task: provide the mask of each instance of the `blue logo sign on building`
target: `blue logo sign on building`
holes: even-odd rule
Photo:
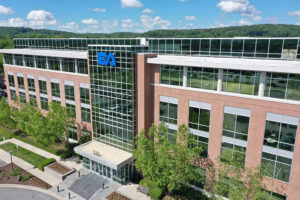
[[[116,66],[116,60],[113,54],[111,53],[108,54],[103,52],[99,52],[97,53],[98,59],[98,64],[101,65],[107,66],[109,65],[113,67],[114,66]]]

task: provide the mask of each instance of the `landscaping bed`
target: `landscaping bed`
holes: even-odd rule
[[[108,200],[131,200],[131,199],[125,196],[120,194],[121,193],[115,192],[113,192],[105,198]]]
[[[14,171],[13,173],[12,171],[11,164],[7,164],[7,165],[0,167],[0,184],[18,184],[32,186],[37,187],[48,190],[51,186],[45,182],[38,178],[32,175],[28,172],[18,166],[14,164],[13,163]]]
[[[67,173],[72,171],[71,169],[57,162],[54,163],[47,166],[49,167],[49,168],[53,170],[62,175],[66,174]]]

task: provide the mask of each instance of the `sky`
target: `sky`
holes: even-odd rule
[[[43,28],[83,33],[107,33],[124,31],[127,32],[145,32],[150,30],[165,29],[184,29],[207,28],[247,25],[258,24],[289,24],[300,25],[300,0],[0,0],[0,26],[21,27],[28,27],[38,29]]]

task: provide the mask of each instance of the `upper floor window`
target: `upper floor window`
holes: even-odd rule
[[[4,58],[5,64],[9,64],[13,65],[14,63],[13,58],[14,60],[13,55],[14,54],[3,54]]]
[[[67,58],[63,58],[62,61],[62,70],[65,72],[70,72],[74,73],[76,72],[75,67],[75,59]]]
[[[46,81],[42,80],[39,80],[39,90],[41,94],[47,94],[47,88]]]
[[[161,65],[160,70],[160,79],[161,79],[160,83],[163,84],[174,85],[179,86],[183,86],[183,67],[177,66]]]
[[[77,63],[78,73],[84,74],[88,74],[88,71],[87,60],[83,59],[77,59]]]
[[[187,85],[188,87],[205,89],[210,90],[217,90],[218,74],[218,69],[199,68],[195,67],[190,67],[188,68],[187,81]]]

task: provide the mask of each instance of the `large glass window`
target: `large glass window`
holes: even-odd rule
[[[24,78],[20,76],[17,76],[18,84],[19,89],[25,89],[24,84]]]
[[[68,111],[71,117],[75,119],[76,117],[76,112],[75,105],[66,103],[66,107],[68,108]]]
[[[267,73],[266,81],[265,94],[266,97],[280,98],[283,99],[295,100],[300,101],[300,75],[296,74],[292,74],[272,73]]]
[[[173,104],[164,102],[160,102],[160,121],[164,121],[164,122],[173,124],[177,125],[177,104]]]
[[[66,85],[65,86],[65,96],[66,100],[70,100],[74,101],[75,100],[74,91],[74,86]]]
[[[13,58],[13,54],[3,54],[4,58],[5,64],[8,64],[13,65],[14,63]]]
[[[193,185],[199,188],[204,189],[206,182],[206,170],[201,168],[195,167],[195,175],[196,179],[191,181],[189,181],[189,184]]]
[[[19,95],[21,103],[26,103],[26,94],[23,92],[19,91]]]
[[[23,61],[23,55],[14,55],[15,63],[15,65],[22,66],[24,66]]]
[[[217,69],[199,68],[194,67],[190,67],[188,68],[187,81],[187,87],[198,88],[212,90],[217,90],[218,72],[218,70]]]
[[[30,55],[26,55],[24,56],[25,60],[25,66],[28,67],[35,67],[34,64],[34,57]]]
[[[89,108],[81,107],[81,115],[82,121],[90,123],[91,122],[90,109]]]
[[[223,128],[223,136],[225,136],[241,140],[247,141],[248,136],[249,122],[249,117],[231,114],[227,113],[224,113]]]
[[[207,132],[209,132],[210,118],[210,110],[203,109],[191,107],[189,109],[189,128],[195,129]]]
[[[16,91],[11,89],[10,90],[11,100],[14,100],[12,101],[16,100]]]
[[[9,85],[9,86],[14,87],[15,87],[14,79],[14,75],[8,75]]]
[[[264,139],[264,145],[269,146],[275,148],[277,148],[288,151],[294,151],[295,140],[296,140],[297,127],[298,126],[289,124],[276,122],[267,120],[266,123]]]
[[[80,97],[81,103],[90,104],[89,91],[89,89],[88,88],[84,88],[80,87]]]
[[[32,92],[35,92],[35,80],[32,78],[27,78],[28,86],[28,90]]]
[[[48,61],[49,69],[52,70],[60,71],[60,58],[54,57],[48,57]]]
[[[263,174],[270,177],[287,182],[289,182],[290,172],[291,171],[292,159],[287,158],[272,154],[263,152],[262,153],[261,167],[263,168]]]
[[[226,92],[230,92],[244,94],[253,95],[257,95],[258,93],[259,84],[260,76],[260,72],[245,71],[233,70],[224,70],[223,73],[223,85],[222,90]]]
[[[176,66],[162,65],[161,66],[160,68],[161,72],[160,70],[161,77],[160,75],[161,80],[161,84],[166,84],[171,85],[182,86],[183,84],[183,67]]]
[[[70,72],[75,73],[75,59],[67,58],[63,58],[62,61],[62,70],[65,72]]]
[[[42,56],[38,56],[34,57],[36,58],[36,67],[42,69],[47,69],[46,61],[46,57]]]
[[[42,80],[39,80],[39,90],[41,94],[46,94],[47,96],[47,88],[46,81]]]
[[[88,71],[87,60],[83,59],[77,59],[77,65],[78,73],[84,74],[88,74]]]
[[[261,200],[286,200],[286,196],[270,191],[264,190],[262,190],[266,193],[264,198],[261,198]]]
[[[51,89],[52,95],[53,97],[57,97],[60,98],[60,87],[59,83],[51,82]]]
[[[239,166],[240,167],[244,167],[246,154],[246,148],[241,146],[224,142],[222,142],[221,153],[221,161],[229,164],[233,164],[233,163]]]
[[[40,97],[41,108],[44,110],[48,110],[48,99],[43,97]]]

